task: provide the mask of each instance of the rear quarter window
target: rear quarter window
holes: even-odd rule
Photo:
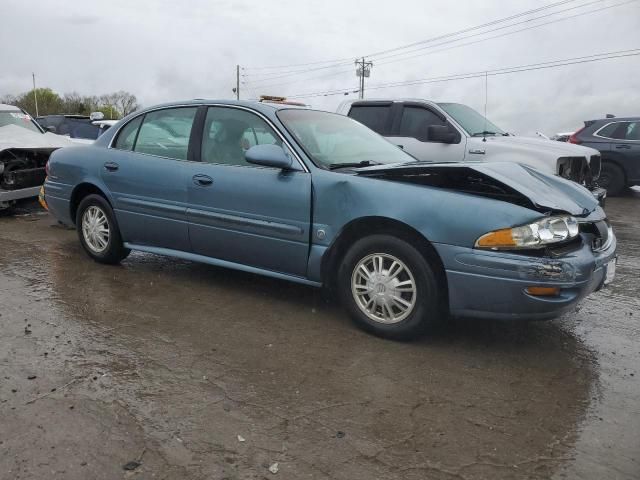
[[[353,105],[350,110],[348,116],[361,123],[380,134],[384,134],[389,114],[391,109],[391,105]]]

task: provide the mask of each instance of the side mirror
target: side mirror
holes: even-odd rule
[[[443,125],[429,125],[427,132],[427,137],[428,141],[435,142],[450,144],[454,143],[456,139],[456,133],[451,130],[449,126]]]
[[[282,169],[287,170],[292,168],[292,160],[289,155],[286,154],[283,148],[277,145],[269,144],[265,144],[261,145],[256,145],[248,149],[245,153],[245,158],[248,163],[262,166]]]
[[[89,117],[91,121],[103,120],[104,118],[104,113],[102,112],[96,111],[98,112],[92,112]]]
[[[54,126],[47,126],[46,128],[45,126],[45,131],[48,132],[55,133],[56,131],[56,127]]]

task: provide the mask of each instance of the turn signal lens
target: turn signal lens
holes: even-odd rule
[[[484,235],[477,240],[476,246],[481,247],[489,248],[511,246],[516,248],[517,244],[513,238],[512,229],[504,229],[502,230],[498,230]]]
[[[537,296],[558,296],[560,293],[560,288],[556,287],[528,287],[524,290],[530,295]]]

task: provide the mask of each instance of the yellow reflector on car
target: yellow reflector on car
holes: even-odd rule
[[[513,237],[512,229],[503,229],[488,233],[479,238],[476,243],[476,247],[489,247],[487,248],[496,247],[515,246],[517,245]]]
[[[38,199],[39,202],[42,207],[46,210],[48,210],[48,206],[45,200],[45,196],[44,185],[42,185],[39,192]]]
[[[560,288],[556,287],[528,287],[524,290],[530,295],[537,296],[558,296],[560,293]]]

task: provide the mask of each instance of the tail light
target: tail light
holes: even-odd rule
[[[580,144],[582,143],[580,139],[577,138],[578,134],[582,132],[586,127],[582,127],[582,128],[575,132],[569,137],[568,142],[574,144]]]

